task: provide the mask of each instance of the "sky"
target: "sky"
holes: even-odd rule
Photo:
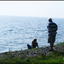
[[[64,18],[64,1],[0,1],[0,15],[4,15],[13,16],[23,16],[36,17],[47,17],[60,18]]]

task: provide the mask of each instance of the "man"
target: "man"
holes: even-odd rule
[[[56,32],[58,28],[57,24],[53,22],[51,18],[50,17],[48,21],[49,21],[48,27],[47,25],[48,31],[48,43],[50,43],[50,48],[52,48],[48,51],[53,51],[53,46],[55,41],[56,33],[58,32]]]

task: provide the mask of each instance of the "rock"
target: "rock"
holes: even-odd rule
[[[33,57],[39,55],[43,55],[41,56],[46,55],[47,56],[48,55],[54,53],[49,51],[50,47],[51,46],[46,46],[48,47],[42,47],[38,49],[34,49],[28,50],[30,49],[24,50],[19,51],[11,52],[0,53],[0,58],[4,58],[2,57],[6,58],[10,57],[13,58],[18,57],[19,58],[23,57],[21,58],[29,57]],[[55,51],[62,52],[64,51],[64,44],[62,45],[55,45],[53,48]],[[27,61],[28,61],[28,60],[27,59]]]

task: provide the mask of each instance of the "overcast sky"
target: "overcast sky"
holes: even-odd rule
[[[14,16],[25,16],[38,17],[49,17],[60,18],[64,18],[64,1],[0,1],[0,15],[7,15],[11,16],[9,15]]]

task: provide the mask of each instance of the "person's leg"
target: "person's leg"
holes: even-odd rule
[[[53,49],[54,44],[55,40],[55,36],[57,35],[51,35],[50,38],[50,47],[52,51]]]
[[[50,43],[50,49],[51,47],[50,51],[54,50],[53,49],[53,47],[54,43]]]
[[[56,35],[53,35],[52,38],[51,48],[53,51],[53,48],[55,40]]]
[[[28,49],[31,49],[31,47],[28,43],[27,45]]]
[[[48,51],[52,51],[53,50],[54,40],[53,35],[48,35],[48,43],[50,43],[50,50]]]

